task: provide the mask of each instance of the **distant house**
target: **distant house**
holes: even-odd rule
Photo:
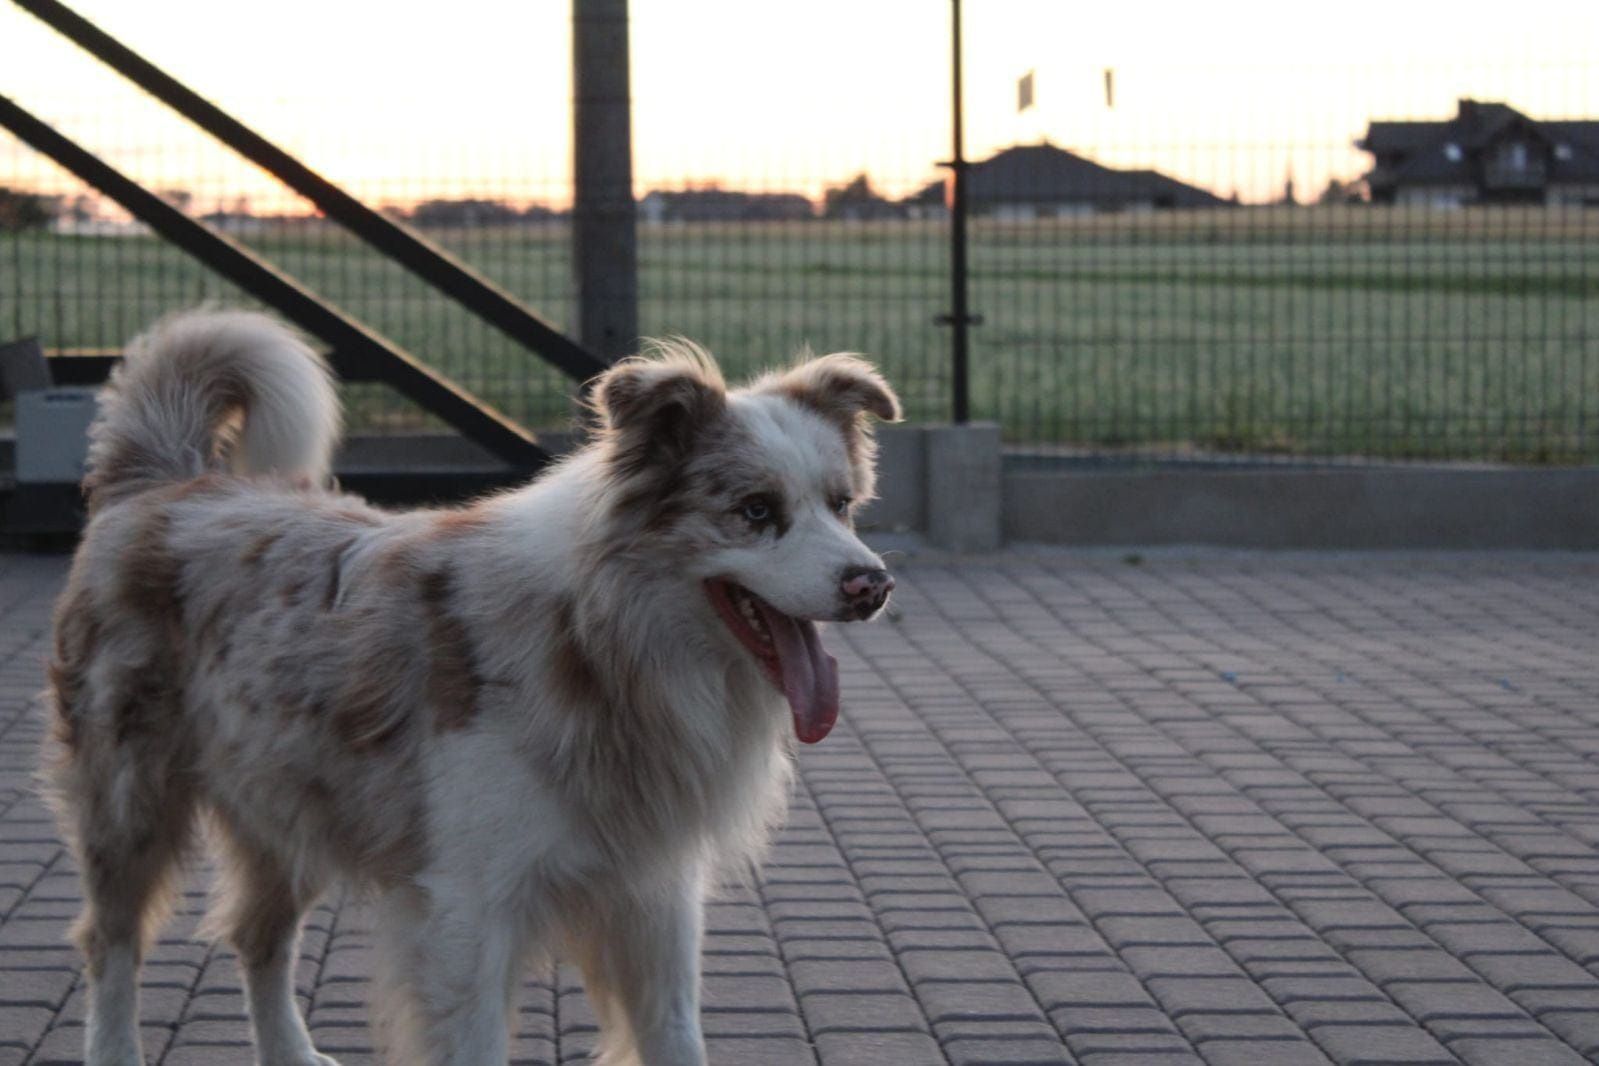
[[[521,216],[517,209],[502,201],[471,198],[459,199],[430,199],[417,204],[411,213],[411,220],[415,225],[426,228],[502,226],[519,221]]]
[[[235,236],[259,236],[267,232],[275,220],[255,215],[247,211],[220,209],[200,216],[200,221],[214,229]]]
[[[723,221],[776,221],[809,219],[814,217],[814,204],[803,195],[788,193],[754,193],[713,187],[676,191],[653,190],[640,199],[638,210],[640,220],[649,223]]]
[[[930,183],[901,200],[900,204],[905,210],[907,217],[915,219],[941,219],[947,217],[948,212],[946,203],[947,179],[941,178]]]
[[[904,204],[883,197],[872,188],[868,175],[862,172],[845,185],[825,190],[822,214],[824,218],[857,221],[876,221],[888,219],[902,219],[909,216]]]
[[[1373,155],[1374,167],[1365,177],[1374,203],[1422,203],[1446,206],[1487,203],[1599,204],[1599,121],[1537,121],[1502,103],[1461,99],[1455,119],[1440,121],[1373,121],[1356,146]]]
[[[1118,211],[1225,206],[1227,202],[1207,191],[1149,169],[1121,170],[1109,168],[1047,142],[1004,149],[988,159],[968,165],[966,184],[967,203],[972,214],[1013,219],[1026,219]],[[913,195],[906,203],[926,209],[941,198],[944,182],[939,180]]]

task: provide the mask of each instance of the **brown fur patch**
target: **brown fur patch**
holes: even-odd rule
[[[896,421],[902,416],[899,401],[889,386],[871,365],[855,357],[839,353],[807,361],[777,379],[777,390],[799,404],[808,406],[837,424],[852,427],[860,415],[869,413],[884,421]]]
[[[448,539],[477,531],[491,524],[492,519],[486,508],[481,505],[475,505],[466,508],[446,511],[438,515],[428,530],[428,536],[432,539]]]
[[[416,693],[406,690],[412,679],[409,661],[383,663],[383,656],[411,656],[412,644],[405,633],[405,620],[375,617],[368,611],[360,611],[349,622],[370,636],[367,648],[372,655],[370,665],[363,662],[337,696],[332,722],[335,733],[350,750],[368,752],[388,745],[401,735],[411,718]],[[387,549],[377,558],[373,577],[404,595],[416,579],[414,557],[410,547],[403,542]],[[333,561],[335,572],[339,561],[336,555]]]
[[[159,624],[169,638],[182,639],[181,565],[169,549],[170,518],[165,510],[152,508],[148,511],[125,547],[122,555],[120,599],[129,612]]]
[[[428,698],[434,709],[436,730],[441,731],[465,728],[475,717],[482,681],[477,671],[471,638],[465,626],[450,610],[452,578],[447,568],[427,573],[422,580],[422,601],[427,618],[430,661],[427,688]]]
[[[903,411],[896,394],[878,372],[866,361],[845,353],[835,353],[806,361],[784,373],[764,380],[764,386],[813,411],[840,429],[858,492],[869,488],[876,482],[872,466],[876,454],[867,414],[887,422],[899,421]]]
[[[109,946],[132,944],[136,950],[160,915],[172,881],[171,872],[189,840],[192,818],[190,735],[180,727],[184,635],[181,566],[170,550],[170,522],[163,498],[128,505],[129,536],[123,541],[100,613],[82,590],[69,595],[58,612],[56,662],[52,675],[63,710],[72,715],[70,725],[59,725],[56,737],[69,744],[49,768],[50,782],[62,800],[63,822],[77,854],[86,892],[86,905],[75,934],[96,973]],[[89,667],[103,652],[97,648],[114,622],[119,636],[119,669],[114,676],[90,675]],[[105,709],[91,717],[89,686],[95,685],[94,704]],[[120,783],[117,798],[110,796],[111,781]]]
[[[179,501],[195,497],[209,495],[225,491],[228,487],[224,477],[214,473],[207,473],[175,486],[165,494],[170,501]]]
[[[383,519],[381,515],[370,510],[353,507],[339,507],[332,512],[333,516],[339,520],[351,522],[366,526],[376,526],[381,524]]]
[[[263,966],[275,961],[279,953],[292,946],[292,936],[300,918],[301,904],[287,875],[280,864],[266,849],[255,847],[230,827],[229,819],[223,818],[220,824],[226,828],[218,836],[226,846],[222,878],[223,890],[216,919],[226,932],[246,970]]]
[[[564,705],[581,708],[605,702],[605,694],[599,673],[579,641],[575,608],[571,601],[563,598],[556,604],[554,628],[555,644],[551,660],[551,678]]]
[[[232,596],[218,593],[212,589],[212,601],[194,630],[201,642],[203,648],[213,656],[217,665],[224,663],[231,649],[231,639],[237,619],[237,607]]]
[[[55,698],[54,738],[69,749],[77,746],[79,735],[79,720],[84,711],[82,700],[89,670],[100,642],[101,624],[88,591],[79,587],[64,597],[56,610],[54,653],[47,667],[49,684]]]
[[[150,644],[147,661],[129,671],[114,709],[114,732],[119,742],[137,734],[159,734],[173,726],[169,719],[178,714],[182,684],[180,666],[185,639],[181,583],[182,567],[169,548],[170,516],[158,507],[148,509],[123,550],[118,595],[122,605],[131,616],[142,620],[143,637]]]
[[[642,528],[658,529],[671,524],[681,513],[673,499],[682,468],[711,428],[725,420],[726,394],[720,374],[704,354],[692,349],[660,361],[624,361],[605,373],[594,387],[595,403],[603,422],[599,436],[605,455],[605,465],[621,484],[615,514],[633,514]]]
[[[331,612],[336,604],[341,581],[341,571],[344,553],[355,543],[357,538],[351,537],[341,542],[331,550],[326,584],[321,608],[326,612]]]
[[[255,538],[242,554],[240,560],[243,564],[251,566],[259,565],[271,549],[281,538],[282,534],[278,532],[270,532]]]
[[[398,697],[392,677],[380,668],[361,670],[340,693],[332,720],[333,732],[345,746],[354,751],[369,752],[385,746],[398,737],[408,719],[394,707]]]
[[[675,463],[647,469],[623,483],[612,512],[619,516],[628,516],[627,524],[647,535],[664,533],[685,516],[714,505],[723,506],[730,511],[743,495],[772,491],[764,468],[740,460],[755,447],[745,431],[734,419],[719,417],[700,427],[690,447]]]
[[[82,484],[91,514],[110,500],[127,497],[143,488],[195,478],[219,464],[233,447],[254,395],[251,383],[238,366],[230,364],[217,368],[197,397],[204,403],[204,411],[185,419],[180,431],[185,439],[177,446],[152,434],[147,426],[132,427],[124,422],[127,404],[142,405],[153,401],[151,380],[137,372],[130,375],[128,361],[113,371],[104,405],[125,411],[122,416],[101,414],[117,431],[91,443],[89,470]],[[135,346],[151,339],[149,335],[133,342]]]
[[[158,460],[131,440],[119,440],[114,450],[110,451],[85,475],[81,487],[87,502],[88,513],[92,516],[108,499],[114,491],[143,481],[152,465]]]
[[[191,820],[188,797],[153,796],[146,787],[138,800],[148,803],[157,820],[145,832],[133,837],[100,839],[90,819],[98,815],[111,820],[112,808],[105,796],[84,797],[75,847],[85,891],[85,908],[73,928],[73,939],[85,956],[91,978],[98,979],[103,971],[107,951],[114,946],[132,946],[140,955],[175,898],[175,870],[190,840]]]

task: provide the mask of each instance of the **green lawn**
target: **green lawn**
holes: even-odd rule
[[[1489,210],[1437,213],[1351,208],[1185,212],[1026,223],[977,222],[972,231],[973,308],[985,317],[972,336],[975,415],[1000,420],[1012,441],[1045,445],[1583,462],[1599,459],[1599,211]],[[646,334],[684,334],[710,346],[733,377],[790,357],[801,345],[862,351],[882,365],[917,420],[945,417],[949,404],[948,335],[932,318],[948,306],[946,232],[936,223],[802,224],[641,227],[641,323]],[[559,425],[569,412],[569,385],[537,360],[338,232],[301,225],[247,239],[281,267],[531,426]],[[239,295],[156,239],[32,236],[0,237],[0,337],[38,332],[50,347],[112,347],[164,310],[206,300],[236,302]],[[438,232],[432,236],[563,328],[573,315],[567,230],[552,227]],[[419,418],[405,404],[368,385],[349,390],[361,424],[415,425]]]

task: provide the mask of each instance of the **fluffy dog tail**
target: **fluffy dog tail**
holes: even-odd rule
[[[124,361],[101,396],[99,411],[90,431],[88,466],[83,484],[91,510],[162,484],[185,481],[211,471],[228,470],[240,475],[269,475],[319,484],[326,479],[340,430],[340,412],[329,369],[323,359],[286,326],[263,314],[239,311],[194,311],[168,316],[129,344]]]

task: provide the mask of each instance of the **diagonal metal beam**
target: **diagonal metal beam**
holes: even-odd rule
[[[588,352],[509,294],[421,236],[365,205],[56,0],[13,0],[18,5],[314,203],[329,218],[511,338],[578,381],[585,381],[606,369],[608,362]]]
[[[246,248],[188,217],[1,94],[0,125],[105,194],[165,238],[332,347],[335,369],[348,379],[383,380],[516,468],[533,470],[549,459],[528,431],[392,343],[316,296],[297,281],[253,254]]]

